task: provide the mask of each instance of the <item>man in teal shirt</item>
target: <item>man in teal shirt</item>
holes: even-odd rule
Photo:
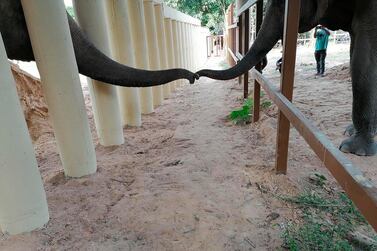
[[[317,64],[317,73],[316,75],[324,76],[325,68],[325,60],[327,53],[328,40],[329,38],[330,33],[324,26],[318,25],[315,30],[314,34],[314,38],[316,38],[315,53],[315,57]]]

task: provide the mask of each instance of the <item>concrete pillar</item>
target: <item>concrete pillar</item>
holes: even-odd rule
[[[187,42],[185,25],[183,22],[179,22],[179,28],[180,40],[181,52],[183,57],[182,58],[181,67],[187,69],[188,67],[188,62],[187,57],[188,59],[187,46]],[[182,82],[182,84],[186,82],[184,79]]]
[[[177,67],[184,68],[185,57],[183,49],[183,37],[182,26],[182,22],[177,21],[176,23],[177,35],[177,43],[178,51],[176,55],[178,55],[179,62]],[[180,80],[178,83],[178,87],[179,87],[183,84],[184,80]],[[173,24],[174,26],[174,23]]]
[[[131,26],[129,16],[129,10],[126,1],[122,0],[106,0],[110,28],[111,40],[111,44],[114,57],[118,62],[132,67],[136,67],[134,48],[131,33]],[[121,114],[123,125],[136,126],[141,126],[141,109],[139,93],[139,88],[118,87]]]
[[[183,29],[184,45],[185,55],[186,59],[185,66],[187,69],[190,69],[189,51],[189,40],[188,36],[187,23],[183,23]]]
[[[101,145],[107,146],[116,145],[120,145],[124,143],[123,129],[121,121],[118,97],[117,91],[117,87],[88,78],[88,84],[92,102],[94,118],[96,126],[98,137]],[[112,57],[111,53],[109,41],[108,25],[107,20],[104,1],[100,0],[74,0],[73,4],[77,20],[79,24],[92,43],[107,56]]]
[[[193,69],[192,58],[192,45],[190,29],[190,24],[186,23],[184,23],[185,31],[186,44],[187,62],[187,69],[192,71]]]
[[[173,68],[177,67],[177,57],[176,50],[177,44],[175,44],[176,42],[173,37],[173,33],[172,20],[169,18],[165,18],[164,21],[165,28],[166,34],[166,42],[167,54],[168,64],[168,68]],[[177,81],[173,81],[175,82],[170,83],[170,87],[171,91],[175,91],[176,87]]]
[[[175,63],[175,67],[181,67],[182,57],[180,46],[180,41],[178,25],[178,21],[174,20],[172,20],[172,31],[173,39],[174,51]],[[181,83],[181,80],[178,80],[175,85],[174,89],[177,89]]]
[[[200,48],[199,37],[200,35],[198,33],[197,26],[193,25],[192,24],[191,31],[193,35],[193,49],[194,67],[194,71],[198,71],[199,69],[199,57],[200,55],[198,53]]]
[[[135,60],[137,68],[149,69],[148,51],[146,33],[145,24],[144,11],[143,0],[126,0],[128,4],[129,13],[131,28],[132,39],[134,47]],[[152,87],[140,88],[141,110],[143,114],[149,114],[154,112],[153,102]]]
[[[196,41],[195,39],[197,35],[194,32],[194,25],[190,24],[189,29],[190,29],[191,51],[191,55],[192,71],[197,71],[197,66],[195,61],[196,59],[195,55],[196,53]]]
[[[7,58],[2,38],[0,34],[0,106],[0,115],[1,119],[0,134],[0,227],[0,231],[15,234],[31,231],[42,226],[48,222],[49,216],[47,203],[45,193],[34,153],[34,151],[17,93],[15,85]]]
[[[185,24],[186,28],[187,44],[188,62],[189,70],[193,71],[192,54],[192,38],[190,28],[191,24],[187,23]]]
[[[189,50],[191,51],[190,60],[192,67],[192,71],[196,71],[195,62],[195,39],[194,41],[195,34],[193,32],[193,26],[191,23],[189,26],[190,42],[191,43],[190,46],[191,49]]]
[[[183,56],[182,68],[188,69],[189,68],[188,61],[188,47],[187,40],[186,27],[185,23],[181,22],[180,23],[180,28],[181,40],[181,44],[182,48],[181,48]],[[187,81],[185,80],[183,80],[182,83],[183,84],[187,83]]]
[[[145,23],[148,51],[149,65],[151,70],[160,70],[160,58],[157,38],[156,25],[155,13],[153,0],[144,0],[144,9]],[[163,90],[161,85],[159,86],[155,86],[152,88],[153,92],[153,102],[155,108],[161,105],[163,100]]]
[[[163,8],[163,4],[157,4],[153,7],[155,8],[156,28],[158,46],[160,58],[160,67],[161,69],[165,69],[169,68],[168,64],[168,60],[166,43],[167,37],[165,29],[164,18]],[[167,84],[163,85],[163,96],[166,100],[169,96],[171,91],[170,88],[170,84]]]
[[[49,109],[49,113],[51,118],[60,155],[66,175],[73,177],[79,177],[96,172],[96,162],[95,153],[88,122],[80,81],[67,19],[65,7],[63,1],[27,0],[22,0],[22,4],[35,57],[41,77],[42,86]]]

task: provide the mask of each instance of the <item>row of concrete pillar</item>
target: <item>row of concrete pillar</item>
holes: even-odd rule
[[[205,38],[207,34],[198,21],[152,0],[73,0],[74,6],[78,22],[93,43],[104,53],[118,62],[138,68],[155,70],[167,68],[180,67],[195,71],[206,61],[205,48]],[[65,174],[71,177],[79,177],[96,172],[96,159],[82,92],[64,4],[60,1],[28,0],[21,0],[37,65],[41,76],[41,80]],[[41,226],[47,222],[49,217],[46,197],[27,127],[17,95],[3,43],[0,35],[0,117],[2,118],[0,130],[0,230],[13,234],[30,231]],[[141,115],[153,112],[171,92],[183,84],[183,80],[151,88],[136,88],[116,87],[88,79],[97,133],[101,144],[105,146],[122,144],[124,140],[123,129],[124,125],[141,126]]]

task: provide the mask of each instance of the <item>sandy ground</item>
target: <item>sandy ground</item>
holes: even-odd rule
[[[272,192],[282,194],[296,194],[306,186],[309,174],[314,171],[320,172],[330,179],[332,189],[339,189],[325,168],[296,131],[292,129],[289,162],[289,172],[287,176],[274,174],[276,123],[277,110],[275,106],[264,111],[260,123],[243,126],[237,126],[227,120],[227,115],[241,104],[242,87],[234,81],[218,82],[203,78],[198,84],[181,88],[152,115],[144,116],[142,128],[124,128],[126,142],[123,146],[105,148],[99,145],[95,133],[89,98],[86,97],[98,162],[98,172],[88,177],[77,179],[68,179],[64,177],[53,136],[48,130],[34,140],[35,150],[47,193],[51,219],[45,227],[31,233],[14,236],[0,233],[0,250],[229,250],[280,250],[282,242],[280,236],[289,220],[296,220],[298,212],[292,207],[261,192],[257,187],[262,186]],[[342,133],[351,120],[351,89],[346,67],[342,64],[347,61],[348,51],[347,46],[335,46],[329,51],[328,66],[333,67],[324,78],[315,79],[312,50],[304,48],[299,49],[297,80],[294,97],[296,105],[337,145],[345,138]],[[364,158],[348,155],[368,177],[377,183],[377,157]],[[280,52],[275,49],[269,56],[270,64],[265,74],[278,83],[279,74],[273,69]],[[211,67],[219,66],[221,59],[213,58],[208,62]]]

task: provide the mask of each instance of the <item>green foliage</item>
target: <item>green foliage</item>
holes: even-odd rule
[[[291,197],[277,195],[278,198],[290,203],[292,203],[299,207],[303,212],[303,223],[299,224],[289,223],[283,234],[285,246],[290,250],[294,251],[299,250],[306,251],[327,250],[342,251],[355,250],[351,243],[347,239],[348,233],[354,231],[357,226],[366,224],[365,219],[356,208],[351,200],[345,194],[341,192],[331,196],[322,191],[318,192],[312,191],[310,192],[306,191],[301,194]],[[364,250],[376,250],[377,247],[364,247]]]
[[[354,250],[352,246],[348,243],[348,241],[339,236],[335,230],[334,227],[328,224],[323,224],[312,222],[307,222],[302,226],[298,227],[294,225],[289,225],[283,236],[284,237],[287,248],[292,251],[320,251],[324,250],[339,251],[350,251]]]
[[[207,26],[213,34],[217,34],[224,29],[224,19],[226,11],[229,6],[235,0],[164,0],[168,5],[196,18],[200,19],[203,26]]]
[[[231,120],[236,124],[245,124],[250,122],[252,116],[254,105],[254,100],[251,98],[249,98],[245,100],[243,105],[241,109],[238,109],[231,112],[229,116],[230,120]],[[272,102],[267,99],[263,98],[266,96],[265,95],[262,91],[261,94],[261,105],[262,109],[266,109],[269,108],[272,104]]]
[[[262,109],[266,109],[270,107],[271,107],[272,103],[271,101],[267,100],[265,102],[264,100],[261,104]]]
[[[232,111],[229,116],[229,118],[237,124],[240,123],[246,123],[250,121],[252,109],[253,109],[254,103],[252,99],[250,98],[249,98],[245,100],[242,108],[237,110]]]
[[[272,106],[272,102],[269,100],[264,100],[266,99],[262,100],[261,105],[262,109],[266,109]],[[265,94],[262,90],[260,94],[261,99],[263,99],[265,96]]]

